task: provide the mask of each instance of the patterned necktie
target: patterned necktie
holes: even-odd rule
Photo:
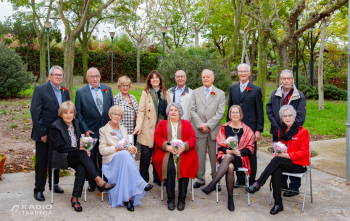
[[[207,103],[209,96],[209,88],[206,88],[205,91],[205,99]]]
[[[242,83],[241,87],[240,91],[241,89],[241,93],[243,93],[244,89],[245,89],[243,84]]]
[[[96,92],[96,99],[97,107],[101,115],[102,115],[103,110],[103,106],[102,99],[98,91],[98,88],[94,88],[94,89]]]

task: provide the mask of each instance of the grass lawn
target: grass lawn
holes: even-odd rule
[[[325,111],[318,111],[318,100],[307,100],[307,111],[306,120],[304,125],[312,136],[318,135],[322,136],[326,136],[328,138],[334,138],[345,137],[346,132],[346,128],[345,124],[347,119],[347,101],[325,101]],[[272,137],[269,132],[270,127],[270,123],[266,114],[265,108],[271,94],[276,87],[274,83],[267,82],[265,103],[264,108],[264,132],[261,134],[266,137]],[[132,94],[135,96],[138,102],[141,96],[144,87],[144,83],[133,83],[130,92]],[[33,92],[34,86],[32,88],[25,91],[21,92],[21,96],[31,97]],[[112,91],[114,96],[119,92],[117,88],[117,84],[105,83],[112,88]],[[84,84],[75,84],[73,92],[74,96],[76,90],[86,85]],[[222,124],[226,122],[227,110],[227,104],[226,109],[224,117],[221,122]],[[0,101],[0,103],[5,105],[10,101]],[[19,100],[19,105],[25,101]],[[73,102],[75,99],[73,96]]]

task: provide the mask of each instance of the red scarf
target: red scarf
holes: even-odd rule
[[[243,134],[238,145],[238,150],[243,150],[241,149],[247,148],[250,150],[250,154],[254,154],[254,134],[252,130],[245,124],[242,121],[241,123],[243,131]],[[231,120],[223,125],[221,127],[216,137],[218,151],[216,162],[219,162],[219,159],[221,159],[226,155],[221,151],[220,151],[219,147],[229,148],[224,142],[227,138],[225,132],[225,126],[231,124]],[[248,155],[244,157],[241,156],[242,163],[242,167],[248,169],[248,173],[250,176],[251,172],[251,168],[249,159]]]

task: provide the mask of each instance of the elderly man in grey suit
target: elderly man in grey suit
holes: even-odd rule
[[[225,111],[225,93],[213,85],[214,79],[214,72],[206,69],[202,71],[202,78],[203,86],[194,90],[192,95],[191,116],[191,122],[196,134],[197,139],[196,144],[196,149],[199,159],[199,166],[196,178],[197,180],[193,187],[198,188],[203,185],[205,185],[206,158],[207,148],[208,150],[211,167],[211,174],[213,179],[216,172],[216,136],[220,128],[222,119]]]

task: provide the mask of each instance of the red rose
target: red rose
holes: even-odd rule
[[[107,95],[108,90],[109,89],[105,89],[103,90]]]
[[[65,87],[62,87],[61,89],[64,93],[67,89]]]
[[[246,88],[248,93],[248,91],[251,91],[251,88],[249,87]]]
[[[217,94],[214,92],[209,93],[213,96],[212,97]]]
[[[288,97],[288,100],[292,99],[291,98],[290,94]]]

